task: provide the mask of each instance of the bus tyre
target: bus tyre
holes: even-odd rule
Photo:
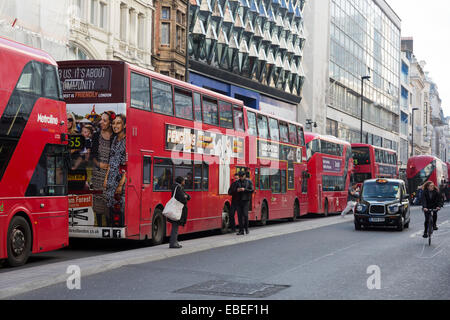
[[[298,201],[295,201],[293,211],[293,217],[289,220],[291,221],[295,221],[298,217],[299,219],[300,214],[300,210],[299,203]]]
[[[228,205],[224,205],[224,207],[222,211],[222,226],[220,232],[223,234],[229,233],[228,232],[230,224],[230,220],[229,213],[230,209],[229,209]]]
[[[32,235],[30,227],[26,219],[20,216],[15,216],[12,220],[10,224],[8,229],[7,240],[7,264],[12,267],[20,266],[26,263],[31,253]]]
[[[329,211],[328,205],[328,201],[329,200],[325,199],[324,210],[324,216],[327,217],[328,217],[329,213],[328,211]]]
[[[268,216],[268,209],[266,204],[264,202],[261,208],[261,218],[259,222],[258,223],[259,226],[265,226],[267,222]]]
[[[154,212],[154,215],[152,225],[152,236],[151,243],[154,245],[159,245],[163,242],[165,235],[166,220],[162,214],[162,209],[160,208],[156,208]]]

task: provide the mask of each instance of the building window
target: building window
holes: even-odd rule
[[[166,20],[170,20],[170,7],[162,7],[161,14],[161,19]]]
[[[107,4],[102,2],[101,1],[99,6],[100,10],[100,16],[99,27],[105,29],[107,25]]]
[[[170,46],[170,23],[161,23],[161,45]]]
[[[96,25],[97,19],[97,11],[98,1],[96,0],[91,0],[90,13],[90,23],[94,25]]]

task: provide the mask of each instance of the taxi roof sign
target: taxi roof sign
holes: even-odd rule
[[[378,179],[377,178],[376,183],[384,183],[382,184],[387,183],[388,183],[388,180],[384,179]]]

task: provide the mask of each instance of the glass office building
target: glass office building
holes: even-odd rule
[[[327,117],[327,133],[352,142],[360,142],[360,126],[358,121],[361,117],[361,77],[370,75],[370,80],[364,82],[363,121],[364,119],[363,142],[397,150],[399,129],[400,101],[400,72],[401,60],[400,20],[384,0],[330,0],[330,49],[329,76],[330,86],[328,96],[328,106],[353,117],[355,121],[343,124]]]

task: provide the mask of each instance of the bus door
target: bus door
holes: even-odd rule
[[[140,158],[140,167],[142,175],[142,182],[140,190],[140,235],[150,234],[151,229],[152,211],[152,201],[151,203],[152,195],[152,172],[151,174],[152,166],[152,158],[150,152],[141,151]]]

